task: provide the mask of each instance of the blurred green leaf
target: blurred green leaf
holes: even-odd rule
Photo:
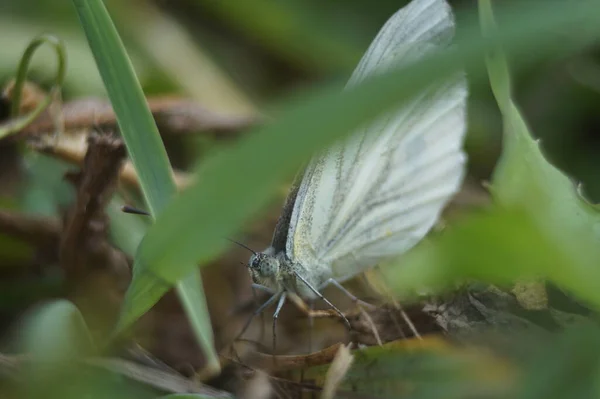
[[[134,256],[140,242],[147,228],[147,224],[141,220],[144,216],[138,217],[135,215],[124,215],[120,210],[120,205],[118,199],[114,199],[111,203],[108,211],[111,216],[111,232],[114,236],[116,245],[130,256]],[[204,321],[198,316],[202,314],[208,314],[205,300],[201,292],[194,287],[201,284],[201,276],[198,269],[193,269],[191,275],[179,284],[179,293],[183,306],[187,309],[196,309],[200,306],[205,307],[199,312],[188,312],[188,317],[192,328],[200,339],[205,339],[203,328]],[[213,342],[205,341],[202,345],[212,346]]]
[[[387,344],[381,347],[373,347],[352,351],[354,362],[342,382],[337,393],[342,398],[345,393],[361,394],[376,398],[402,397],[411,398],[503,398],[514,389],[516,371],[511,364],[484,351],[473,348],[455,348],[433,338],[425,338],[425,341],[399,341]],[[317,386],[322,386],[329,365],[309,368],[303,371],[304,378],[309,381],[314,381]]]
[[[73,0],[80,19],[117,117],[117,121],[131,158],[139,177],[140,183],[149,209],[153,217],[160,213],[176,190],[168,158],[157,128],[122,42],[106,9],[101,0]],[[197,272],[190,274],[176,286],[200,344],[204,350],[209,368],[219,371],[220,367],[214,348],[214,340],[200,276]],[[192,271],[196,264],[191,262],[187,268]],[[134,266],[134,276],[138,273]],[[143,307],[142,313],[149,308]],[[197,302],[190,302],[191,297]],[[134,278],[133,285],[137,284]],[[125,312],[131,311],[126,308]]]
[[[35,398],[39,397],[54,398],[70,398],[69,391],[77,390],[81,393],[82,385],[88,389],[92,386],[85,383],[78,363],[87,357],[95,355],[96,349],[82,315],[74,304],[66,300],[58,300],[35,307],[25,318],[18,332],[18,351],[27,355],[28,359],[21,371],[27,376],[24,383],[19,385],[19,397],[26,397]]]
[[[596,325],[588,325],[569,329],[560,335],[541,340],[541,346],[539,336],[537,344],[531,346],[537,350],[534,354],[525,348],[523,352],[530,354],[527,358],[521,357],[524,361],[523,373],[519,377],[520,382],[519,388],[513,397],[527,399],[539,398],[550,399],[575,398],[591,398],[598,397],[600,385],[600,338],[600,332]]]
[[[495,48],[486,58],[491,86],[503,116],[504,126],[504,142],[502,154],[494,175],[493,184],[493,193],[500,202],[507,205],[516,205],[524,207],[546,227],[552,230],[561,230],[561,236],[565,236],[564,229],[570,229],[576,238],[593,237],[597,242],[600,237],[600,212],[582,198],[576,190],[571,180],[546,160],[539,148],[539,141],[534,140],[511,97],[511,83],[506,60],[501,48]],[[480,0],[482,27],[485,34],[492,35],[496,29],[489,0]]]
[[[25,353],[30,353],[36,361],[52,364],[52,367],[57,367],[61,363],[68,364],[74,360],[93,353],[94,347],[91,336],[83,317],[75,305],[66,300],[58,300],[40,306],[32,311],[25,320],[20,341]]]
[[[353,366],[345,377],[338,393],[340,397],[363,394],[375,398],[404,397],[414,399],[454,398],[459,399],[479,398],[546,399],[573,398],[597,398],[600,366],[600,334],[597,326],[588,323],[557,334],[543,334],[538,331],[526,334],[504,331],[502,340],[492,333],[478,335],[478,344],[454,346],[427,337],[423,340],[399,341],[379,347],[372,347],[353,351],[354,359]],[[305,380],[322,386],[328,366],[317,366],[302,371]]]
[[[395,292],[402,294],[424,288],[447,288],[458,280],[473,279],[508,285],[516,279],[541,276],[550,278],[558,284],[571,289],[577,289],[582,296],[600,306],[600,293],[597,289],[596,278],[600,279],[600,269],[596,268],[591,269],[572,261],[564,251],[553,243],[525,213],[495,207],[487,211],[472,215],[457,222],[449,229],[430,241],[425,241],[399,260],[384,268],[387,283]]]
[[[212,399],[215,398],[210,396],[199,394],[171,394],[169,395],[162,396],[158,399]]]
[[[507,61],[500,47],[495,47],[487,54],[486,61],[491,85],[503,117],[504,127],[504,140],[502,154],[494,174],[492,192],[497,201],[504,206],[522,208],[551,240],[568,255],[572,267],[596,275],[600,259],[600,213],[597,208],[586,202],[575,188],[573,182],[559,170],[548,162],[540,150],[539,142],[534,140],[516,106],[512,99],[511,90],[511,83]],[[479,0],[482,31],[487,36],[494,36],[497,30],[492,10],[490,0]],[[582,280],[580,285],[569,287],[577,291],[590,289]],[[589,297],[590,291],[583,295]],[[600,307],[600,301],[594,303]]]
[[[600,281],[600,270],[595,263],[579,262],[571,257],[571,253],[562,246],[557,246],[533,220],[523,212],[496,207],[487,211],[466,217],[434,239],[423,242],[399,260],[392,262],[385,268],[386,282],[393,291],[401,295],[425,289],[438,289],[449,288],[455,283],[473,279],[508,286],[516,280],[522,278],[526,279],[537,277],[546,278],[571,292],[577,293],[580,298],[600,309],[600,292],[597,288],[597,281]]]

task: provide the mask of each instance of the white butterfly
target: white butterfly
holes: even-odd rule
[[[389,113],[357,131],[348,139],[314,157],[303,173],[301,183],[295,182],[276,227],[271,246],[264,251],[251,255],[249,269],[255,284],[276,294],[260,308],[259,312],[279,298],[275,319],[289,293],[308,299],[322,298],[335,309],[319,292],[331,283],[341,288],[340,283],[387,258],[404,253],[420,241],[436,222],[444,206],[460,187],[464,174],[466,157],[462,150],[465,132],[467,87],[463,74],[447,82],[428,88],[401,108]],[[445,0],[414,0],[389,19],[378,34],[351,77],[349,87],[402,62],[409,62],[448,45],[453,35],[454,25],[452,12]]]

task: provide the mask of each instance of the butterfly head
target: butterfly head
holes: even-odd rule
[[[251,272],[253,277],[257,277],[260,279],[268,278],[276,276],[279,272],[280,263],[278,259],[274,256],[263,252],[257,252],[251,256],[249,260],[249,268]]]

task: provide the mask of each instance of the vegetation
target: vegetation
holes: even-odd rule
[[[596,1],[560,2],[453,2],[459,30],[453,50],[386,73],[347,92],[341,85],[382,23],[399,7],[398,2],[340,2],[296,1],[220,2],[189,0],[174,3],[73,0],[71,4],[42,1],[3,5],[0,30],[7,39],[0,53],[0,77],[6,83],[0,106],[0,245],[2,326],[5,338],[0,363],[3,396],[11,397],[242,398],[285,397],[562,398],[598,396],[600,336],[596,320],[600,302],[600,215],[594,203],[600,196],[596,133],[600,84],[598,53],[600,6]],[[316,319],[312,327],[298,309],[288,304],[278,326],[277,348],[272,348],[270,313],[256,318],[242,339],[235,339],[256,306],[245,266],[249,253],[223,238],[232,237],[258,250],[267,245],[290,179],[312,153],[389,109],[396,107],[425,85],[466,67],[471,92],[468,131],[469,177],[436,231],[416,248],[348,284],[353,293],[378,306],[362,311],[347,303],[352,331],[347,332],[339,319]],[[149,211],[150,217],[120,212],[125,204]],[[344,298],[332,292],[327,298],[343,305]]]

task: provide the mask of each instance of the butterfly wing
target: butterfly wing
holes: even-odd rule
[[[303,173],[299,172],[295,177],[293,182],[290,188],[283,207],[276,225],[272,239],[270,250],[274,255],[285,250],[288,237],[290,223],[294,207],[301,182],[301,180]]]
[[[464,173],[465,156],[461,148],[465,132],[466,83],[462,75],[441,85],[432,86],[415,97],[402,108],[386,115],[358,131],[348,139],[328,149],[313,159],[306,169],[296,197],[286,244],[286,254],[299,263],[313,262],[331,266],[333,277],[341,281],[390,256],[401,254],[416,244],[432,227],[448,200],[459,189]],[[448,44],[453,36],[454,25],[452,13],[445,0],[415,0],[390,18],[373,42],[349,81],[349,87],[402,62],[409,62]]]

